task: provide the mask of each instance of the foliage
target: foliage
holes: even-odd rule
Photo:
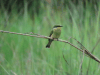
[[[67,44],[66,43],[65,48],[63,43],[57,41],[53,42],[50,49],[45,48],[47,41],[46,39],[42,39],[33,37],[22,36],[18,35],[8,34],[0,33],[0,75],[11,75],[15,73],[15,74],[20,75],[66,75],[77,75],[83,73],[81,74],[86,75],[89,63],[89,58],[85,56],[84,57],[82,66],[82,70],[80,67],[81,62],[82,58],[82,53],[73,47]],[[100,25],[99,27],[100,10],[99,1],[98,4],[98,10],[96,7],[93,11],[93,8],[90,3],[87,3],[87,5],[85,9],[82,3],[76,6],[75,6],[71,1],[69,5],[72,7],[65,6],[62,10],[57,10],[53,9],[50,5],[45,6],[45,4],[43,3],[39,4],[41,5],[41,10],[40,8],[39,13],[38,15],[35,11],[34,14],[34,15],[29,14],[31,11],[31,14],[34,7],[31,7],[31,10],[28,10],[27,5],[27,1],[26,4],[24,7],[24,12],[17,13],[17,9],[12,9],[10,14],[8,15],[7,11],[0,11],[0,30],[5,30],[13,32],[17,32],[26,33],[32,32],[37,33],[42,35],[46,35],[48,36],[54,24],[59,24],[63,25],[61,37],[59,38],[66,40],[68,40],[69,37],[73,37],[77,39],[79,41],[91,52],[91,51],[98,40],[99,39],[99,35],[100,29],[99,31]],[[88,71],[88,75],[100,75],[100,73],[99,66],[97,62],[93,60],[91,60],[90,66]],[[100,58],[100,56],[99,52],[100,46],[98,45],[95,50],[93,54],[99,58]],[[63,50],[66,60],[68,61],[69,65],[67,64],[63,58],[62,52]],[[72,40],[69,41],[75,45],[78,45]]]

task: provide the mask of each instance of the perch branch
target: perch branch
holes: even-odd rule
[[[92,54],[86,49],[84,50],[79,48],[75,46],[69,42],[65,40],[59,39],[58,40],[56,39],[55,38],[54,41],[58,41],[62,42],[67,43],[74,47],[82,52],[83,52],[89,56],[91,58],[100,63],[100,60]],[[28,36],[40,38],[51,39],[53,39],[53,38],[42,35],[33,35],[20,33],[12,32],[0,30],[0,32],[5,33],[15,34],[20,35]],[[79,42],[78,41],[78,43],[79,43]],[[84,47],[84,46],[83,45],[83,47]]]

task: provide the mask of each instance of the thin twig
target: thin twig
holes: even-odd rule
[[[96,47],[99,43],[100,41],[100,37],[99,39],[96,43],[91,52],[92,53],[93,53]],[[89,70],[90,66],[91,59],[89,59],[89,63],[87,71],[87,74],[85,75],[88,75]]]
[[[97,58],[90,52],[78,41],[74,38],[72,38],[76,40],[81,47],[81,50],[83,50],[82,53],[84,50],[85,54],[86,54],[91,58],[93,59],[100,63],[100,60],[98,61],[98,58]]]
[[[65,58],[64,53],[63,53],[65,45],[67,44],[65,42],[64,48],[63,46],[63,52],[62,50],[63,57],[67,64],[69,65],[66,59]],[[70,37],[67,41],[71,38],[72,37]]]
[[[7,75],[11,75],[10,74],[0,63],[0,65],[7,74]]]
[[[82,65],[84,57],[84,49],[83,51],[83,57],[81,61],[80,67],[81,71],[81,74],[78,75],[82,75]],[[80,72],[80,71],[79,70],[79,72]]]
[[[11,71],[14,75],[18,75],[16,73],[11,70]]]
[[[5,33],[15,34],[20,35],[28,36],[40,38],[51,39],[53,38],[49,37],[41,35],[42,36],[34,35],[26,34],[13,32],[6,31],[0,30],[0,32]],[[57,41],[57,39],[54,40]]]
[[[32,34],[40,36],[45,36],[43,35],[37,34],[32,32],[29,33]]]
[[[62,50],[63,57],[67,64],[69,65],[67,61],[64,56],[64,53],[63,53],[65,45],[67,44],[65,42],[64,48],[63,46],[63,52]]]
[[[94,50],[99,43],[100,41],[100,37],[99,39],[96,43],[91,52],[92,54],[94,51]]]
[[[13,32],[6,31],[0,30],[0,32],[5,33],[15,34],[20,35],[28,36],[40,38],[49,39],[53,39],[53,38],[41,35],[42,36],[34,35],[26,34]],[[88,51],[78,40],[78,44],[79,42],[81,44],[83,48],[85,48],[84,53],[88,55],[90,57],[96,61],[100,63],[100,60]],[[69,42],[65,40],[59,39],[54,39],[54,41],[58,41],[62,42],[67,43],[74,47],[82,52],[83,52],[83,50],[75,46]]]

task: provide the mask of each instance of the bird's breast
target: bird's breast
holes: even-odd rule
[[[59,38],[61,33],[61,29],[55,29],[53,32],[53,33],[52,37],[55,38]]]

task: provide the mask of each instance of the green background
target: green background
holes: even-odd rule
[[[79,50],[78,50],[68,44],[65,45],[65,43],[57,41],[54,41],[51,46],[50,49],[46,48],[45,47],[48,42],[48,40],[46,39],[33,37],[4,33],[0,33],[0,75],[100,75],[100,66],[97,61],[91,60],[89,64],[89,62],[90,58],[85,55],[83,60],[83,52],[82,54]],[[100,36],[100,24],[100,3],[98,2],[97,1],[97,5],[91,3],[87,1],[85,6],[84,6],[82,1],[81,1],[77,4],[72,3],[74,2],[69,1],[69,4],[65,6],[61,5],[59,6],[51,4],[53,3],[49,3],[47,2],[46,6],[44,2],[40,2],[39,13],[35,12],[37,8],[33,3],[29,11],[28,8],[28,2],[25,0],[23,9],[19,13],[18,10],[17,5],[12,5],[13,9],[8,13],[8,10],[3,9],[0,9],[0,30],[21,33],[29,33],[31,32],[36,33],[42,35],[48,36],[54,25],[57,24],[63,25],[61,34],[60,39],[67,40],[71,37],[75,38],[83,44],[83,46],[91,52],[93,48],[98,40]],[[99,43],[92,54],[99,58],[100,58],[100,48]],[[77,46],[77,43],[73,40],[72,39],[68,41],[70,42],[76,46]],[[67,59],[68,65],[66,62],[63,57],[63,53],[64,54],[66,61]],[[82,66],[83,67],[80,67],[82,59],[83,61]],[[57,3],[57,0],[55,0],[55,3]]]

